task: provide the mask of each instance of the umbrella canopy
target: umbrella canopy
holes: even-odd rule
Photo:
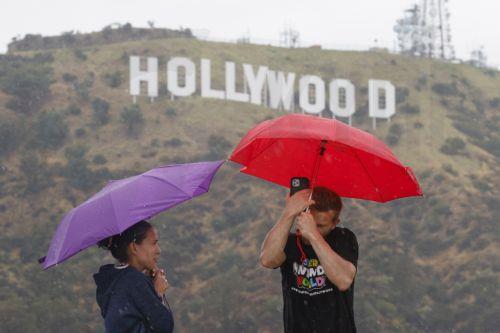
[[[216,161],[162,166],[138,175],[123,179],[109,182],[104,188],[85,202],[71,210],[61,221],[52,240],[46,257],[39,260],[44,270],[63,261],[103,239],[120,233],[139,221],[148,218],[179,204],[207,192],[214,176],[224,161]]]
[[[384,143],[368,133],[345,124],[336,120],[298,114],[290,114],[272,120],[264,121],[249,131],[234,150],[229,159],[244,166],[240,171],[286,187],[290,187],[290,178],[295,177],[306,177],[312,180],[313,186],[324,186],[333,190],[342,197],[356,198],[380,202],[384,202],[405,197],[423,195],[410,167],[404,166]]]

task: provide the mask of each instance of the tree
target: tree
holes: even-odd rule
[[[227,156],[228,148],[229,150],[232,146],[230,142],[222,136],[218,135],[211,135],[208,140],[208,145],[209,153],[207,157],[210,159],[217,159],[224,158]]]
[[[88,167],[88,162],[85,157],[87,150],[84,146],[79,145],[66,148],[64,152],[67,162],[65,169],[65,175],[70,185],[78,189],[82,190],[86,190],[90,189],[93,185],[94,176],[92,171]]]
[[[37,193],[44,189],[52,184],[50,174],[47,169],[45,164],[41,161],[37,153],[31,151],[27,151],[21,156],[20,170],[25,176],[27,181],[25,191],[27,193]]]
[[[127,130],[127,135],[137,135],[140,128],[144,122],[143,116],[139,106],[135,104],[129,106],[124,108],[121,114],[121,121],[126,124]]]
[[[56,149],[63,145],[66,138],[68,134],[68,127],[62,115],[58,113],[54,112],[44,112],[39,115],[36,122],[33,126],[34,138],[36,141],[34,145],[45,149]]]
[[[123,82],[123,75],[118,71],[114,71],[116,72],[104,74],[106,75],[104,77],[104,81],[109,87],[113,88],[116,88],[120,86]]]
[[[21,125],[19,121],[16,121],[0,115],[0,157],[6,155],[12,151],[16,149],[20,142],[23,135],[22,134],[23,130]]]
[[[45,101],[50,95],[50,85],[54,82],[53,75],[53,71],[51,67],[47,65],[43,65],[26,61],[18,61],[10,63],[0,69],[1,74],[0,77],[0,88],[6,93],[15,97],[7,103],[7,107],[15,111],[26,113],[32,113],[38,110]]]
[[[108,123],[109,121],[109,115],[108,111],[110,106],[108,102],[100,98],[97,98],[93,100],[91,104],[93,109],[93,117],[96,124],[100,125],[104,125]]]
[[[470,64],[474,66],[479,68],[483,68],[487,67],[487,57],[483,46],[479,47],[481,48],[476,49],[471,52],[470,60]]]

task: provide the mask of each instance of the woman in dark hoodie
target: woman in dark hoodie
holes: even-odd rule
[[[120,263],[116,265],[110,264],[102,266],[94,276],[97,287],[96,298],[105,322],[106,333],[147,333],[151,332],[166,333],[173,333],[173,317],[165,297],[165,293],[168,287],[168,283],[165,277],[165,273],[156,266],[160,253],[160,248],[158,244],[158,236],[156,230],[147,221],[140,221],[120,234],[100,241],[97,245],[110,251],[114,258]]]

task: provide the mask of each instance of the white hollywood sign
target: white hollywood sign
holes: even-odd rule
[[[260,66],[255,70],[251,64],[242,64],[243,78],[243,91],[236,91],[236,66],[234,62],[225,61],[225,90],[219,90],[212,88],[212,78],[211,63],[209,59],[202,58],[200,62],[201,93],[202,97],[219,99],[250,103],[288,111],[294,111],[295,103],[294,98],[296,79],[295,73],[270,70],[267,66]],[[302,112],[309,114],[321,115],[326,109],[327,102],[330,111],[334,117],[345,117],[352,121],[352,115],[356,112],[355,93],[355,87],[350,80],[334,78],[330,81],[327,88],[325,82],[321,77],[314,75],[304,75],[298,80],[299,106]],[[167,89],[172,99],[176,97],[187,97],[196,93],[197,79],[195,62],[186,57],[174,57],[169,60],[166,67]],[[369,99],[369,115],[373,120],[374,128],[377,118],[389,120],[395,113],[396,98],[394,85],[390,81],[370,79],[368,87]],[[141,69],[141,58],[137,56],[130,56],[130,92],[135,102],[141,91],[141,82],[145,82],[147,86],[147,94],[153,101],[158,95],[158,57],[147,57],[147,65],[145,69]],[[180,74],[181,69],[183,79],[181,85]],[[327,91],[329,96],[327,101]]]

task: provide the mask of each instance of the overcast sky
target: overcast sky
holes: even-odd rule
[[[134,26],[146,27],[148,21],[154,21],[156,27],[178,28],[179,26],[188,27],[198,32],[203,31],[209,32],[209,38],[220,39],[235,39],[246,35],[256,42],[279,42],[279,33],[287,25],[299,31],[302,44],[322,44],[331,48],[352,49],[365,49],[376,44],[393,49],[395,42],[393,27],[396,20],[402,16],[403,11],[419,0],[352,0],[348,1],[332,0],[253,0],[242,1],[232,0],[90,0],[83,1],[58,0],[8,0],[3,2],[0,11],[0,53],[6,52],[6,47],[13,37],[17,36],[21,37],[28,33],[47,35],[55,35],[72,30],[83,32],[96,31],[111,23],[117,22],[121,23],[130,22]],[[453,43],[458,57],[462,59],[469,59],[471,51],[483,45],[490,65],[500,68],[500,31],[499,26],[500,0],[449,0]]]

